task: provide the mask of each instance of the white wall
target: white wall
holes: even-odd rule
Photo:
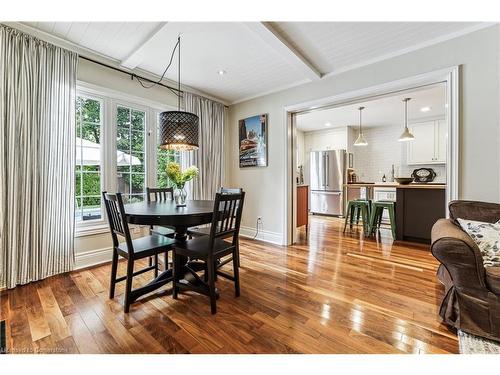
[[[499,202],[500,196],[499,97],[499,40],[500,26],[494,26],[467,35],[400,56],[300,86],[230,106],[227,145],[226,175],[230,185],[243,187],[247,193],[247,203],[245,207],[242,225],[254,227],[257,214],[263,216],[263,230],[283,234],[285,225],[284,217],[285,209],[284,178],[286,171],[286,127],[283,107],[368,87],[452,66],[461,65],[460,135],[459,196],[463,198]],[[242,118],[266,112],[269,116],[269,167],[239,169],[238,162],[237,120]]]
[[[366,182],[381,182],[384,174],[389,182],[390,180],[392,163],[395,167],[395,177],[409,177],[414,169],[424,167],[432,168],[436,173],[436,177],[434,182],[446,182],[446,168],[444,164],[440,165],[407,165],[407,149],[408,143],[397,141],[402,131],[401,126],[379,126],[375,127],[364,128],[363,132],[368,143],[366,146],[353,147],[354,161],[354,167],[359,181]]]

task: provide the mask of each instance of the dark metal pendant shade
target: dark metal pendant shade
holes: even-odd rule
[[[160,113],[160,148],[168,150],[173,150],[186,151],[199,149],[199,120],[198,116],[192,113],[181,111],[168,111]]]

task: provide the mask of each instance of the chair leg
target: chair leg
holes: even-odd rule
[[[345,233],[347,227],[347,223],[348,223],[351,211],[351,207],[352,207],[350,203],[348,203],[348,206],[346,210],[345,220],[344,224],[343,233]],[[352,230],[352,225],[351,228]]]
[[[371,212],[369,223],[368,235],[371,236],[372,234],[375,230],[377,218],[377,207],[372,207]]]
[[[179,271],[178,266],[178,261],[175,250],[173,250],[172,253],[172,270],[173,268],[172,277],[173,281],[172,282],[173,287],[172,288],[172,295],[173,299],[177,299],[178,297],[178,288],[177,284],[178,280],[178,273]]]
[[[110,287],[109,298],[112,299],[114,298],[116,281],[117,268],[118,264],[118,255],[117,251],[113,248],[112,263],[111,270]]]
[[[131,304],[130,297],[132,289],[132,283],[134,268],[134,260],[129,258],[127,261],[127,267],[126,284],[124,310],[125,314],[129,312],[130,304]]]
[[[238,255],[236,249],[233,253],[233,271],[235,287],[235,297],[239,297],[240,295],[240,287],[239,274]]]
[[[367,208],[366,206],[362,206],[361,209],[362,215],[361,215],[363,223],[364,236],[367,236],[368,226],[368,213]]]
[[[155,254],[154,257],[155,266],[154,273],[156,279],[158,276],[159,267],[159,263],[158,254]]]
[[[237,239],[235,247],[235,258],[233,255],[233,262],[234,262],[236,258],[236,260],[238,268],[240,267],[240,262],[239,245],[239,239]],[[306,226],[306,235],[307,233],[307,224]]]
[[[394,210],[391,206],[390,208],[388,208],[389,213],[390,223],[393,239],[394,241],[396,238],[396,224],[395,219]]]
[[[211,259],[207,259],[208,278],[209,294],[210,299],[211,311],[212,314],[216,314],[216,303],[215,282],[215,263],[212,257]]]

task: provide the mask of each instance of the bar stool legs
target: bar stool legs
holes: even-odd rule
[[[388,209],[390,225],[393,238],[394,240],[396,237],[396,232],[395,209],[395,202],[391,201],[377,201],[372,203],[372,211],[370,217],[370,222],[368,231],[369,235],[374,234],[376,230],[380,228],[384,209]]]
[[[348,202],[345,219],[343,231],[345,233],[348,223],[351,230],[352,230],[354,224],[359,225],[359,220],[361,216],[361,218],[364,231],[364,234],[367,235],[369,228],[369,222],[371,210],[370,201],[364,200],[353,200]]]

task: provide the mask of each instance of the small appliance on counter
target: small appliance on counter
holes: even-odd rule
[[[348,183],[356,183],[357,181],[357,176],[354,170],[350,168],[346,171],[348,171]]]
[[[411,176],[412,176],[414,182],[417,183],[425,183],[432,182],[436,176],[436,175],[435,171],[431,168],[419,168],[414,170]]]

